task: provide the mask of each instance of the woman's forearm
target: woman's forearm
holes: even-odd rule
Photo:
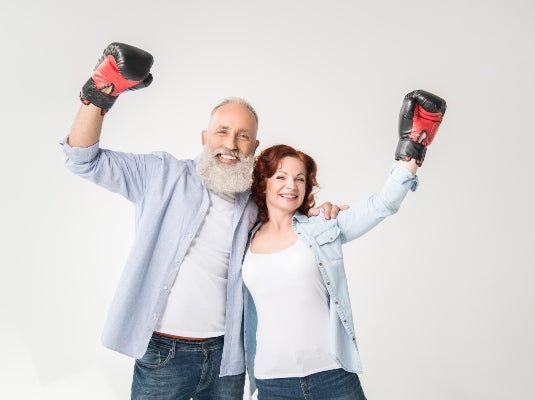
[[[409,170],[413,175],[416,175],[416,172],[418,168],[418,166],[415,159],[411,159],[410,161],[406,161],[400,160],[399,159],[398,164]]]

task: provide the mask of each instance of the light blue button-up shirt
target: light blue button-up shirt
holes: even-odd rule
[[[109,309],[102,337],[103,344],[107,347],[135,358],[141,358],[145,352],[157,322],[164,309],[167,297],[178,273],[185,255],[205,217],[209,204],[208,193],[196,173],[196,162],[192,160],[178,160],[170,154],[163,152],[156,152],[149,154],[131,154],[99,148],[99,142],[87,148],[70,147],[65,137],[60,143],[66,156],[66,166],[70,171],[126,198],[135,205],[135,219],[136,235],[113,300]],[[244,372],[245,368],[242,329],[243,299],[241,265],[249,231],[256,221],[257,210],[248,192],[236,194],[233,221],[233,240],[229,262],[227,282],[225,339],[219,376],[236,375]]]
[[[342,245],[363,235],[387,217],[397,212],[408,191],[415,191],[418,185],[418,179],[406,168],[395,162],[390,171],[388,178],[381,191],[351,205],[348,210],[341,211],[335,219],[325,220],[321,209],[320,216],[308,217],[299,213],[295,214],[292,221],[293,229],[310,248],[313,254],[329,297],[329,328],[331,353],[344,370],[351,372],[362,372],[362,367],[358,349],[342,253]],[[256,340],[257,314],[253,299],[248,289],[244,286],[244,333],[247,369],[250,380],[250,397],[256,389],[254,378],[254,360],[256,352]],[[260,223],[251,231],[250,238],[259,229]]]

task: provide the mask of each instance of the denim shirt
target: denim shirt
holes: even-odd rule
[[[164,309],[166,301],[186,253],[203,221],[209,206],[208,192],[196,173],[196,162],[192,160],[178,160],[168,153],[134,154],[118,152],[99,148],[99,142],[85,148],[71,147],[65,138],[60,142],[66,157],[66,167],[72,172],[130,200],[135,205],[135,238],[106,319],[102,340],[104,346],[135,358],[141,358],[145,352],[157,322]],[[249,232],[257,219],[257,209],[250,196],[250,192],[236,194],[233,221],[233,239],[229,262],[227,282],[225,337],[220,372],[220,376],[243,374],[245,368],[242,330],[243,298],[241,266]]]
[[[342,251],[342,245],[357,238],[367,232],[388,216],[397,212],[408,190],[415,191],[418,185],[418,179],[407,169],[395,163],[390,170],[389,176],[381,191],[351,205],[349,209],[339,213],[336,219],[325,220],[322,209],[319,216],[308,217],[297,212],[293,217],[292,224],[294,230],[313,252],[316,264],[319,270],[329,298],[329,325],[331,353],[344,370],[357,373],[363,371],[357,345]],[[250,399],[256,389],[254,374],[254,361],[256,350],[257,315],[253,299],[249,291],[244,284],[244,335],[247,371],[249,376]],[[251,231],[248,246],[255,232],[261,227],[259,223]]]

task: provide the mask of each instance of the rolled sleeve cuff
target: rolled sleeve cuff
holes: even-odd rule
[[[390,171],[390,175],[393,179],[402,184],[408,184],[411,191],[413,192],[418,188],[419,184],[418,176],[414,175],[406,168],[402,166],[396,161],[392,165]]]
[[[75,163],[85,163],[90,161],[95,158],[99,150],[99,140],[94,144],[90,146],[85,148],[81,147],[73,147],[68,144],[68,136],[65,136],[59,143],[62,147],[64,152],[68,159]]]

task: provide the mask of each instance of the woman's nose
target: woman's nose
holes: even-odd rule
[[[286,180],[286,187],[289,189],[294,189],[296,187],[295,182],[293,179],[290,178]]]

